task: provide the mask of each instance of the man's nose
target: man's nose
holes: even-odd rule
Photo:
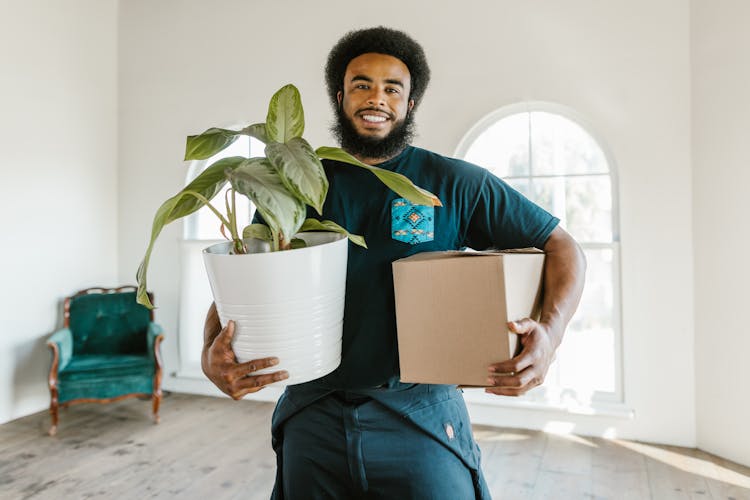
[[[385,104],[385,92],[380,89],[374,88],[368,97],[367,104],[378,107]]]

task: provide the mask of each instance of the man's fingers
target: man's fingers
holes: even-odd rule
[[[486,393],[505,396],[520,396],[527,392],[527,389],[496,388],[491,387],[484,389]]]
[[[507,325],[510,331],[517,334],[528,334],[532,332],[537,326],[537,322],[529,318],[525,318],[515,321],[511,321],[507,323]]]
[[[262,389],[268,385],[289,378],[288,372],[284,371],[278,371],[272,373],[261,375],[244,377],[236,382],[233,392],[230,395],[233,399],[238,400],[250,393],[256,392]]]
[[[245,377],[252,374],[254,372],[279,364],[279,359],[275,357],[268,357],[266,358],[252,360],[238,364],[233,370],[241,377]]]
[[[223,377],[227,384],[233,384],[240,380],[250,376],[255,372],[277,365],[279,362],[278,358],[272,357],[257,359],[241,363],[237,363],[234,355],[232,362],[225,365]]]
[[[490,375],[486,381],[494,388],[499,388],[516,390],[520,390],[526,388],[526,390],[541,384],[542,381],[532,366],[520,372],[513,373],[512,375]]]
[[[489,365],[488,370],[490,373],[503,374],[518,374],[533,364],[534,360],[532,354],[528,351],[524,350],[517,356],[508,360]]]

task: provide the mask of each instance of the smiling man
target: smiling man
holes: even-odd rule
[[[349,32],[332,48],[326,67],[327,90],[337,117],[333,130],[343,148],[364,162],[403,174],[441,198],[444,207],[419,206],[397,196],[367,171],[328,160],[324,165],[331,185],[321,218],[340,221],[345,228],[366,238],[369,250],[350,245],[347,278],[341,366],[321,379],[288,387],[277,404],[272,423],[273,446],[277,454],[277,474],[273,498],[296,499],[324,498],[447,499],[489,498],[462,393],[456,386],[400,383],[399,374],[391,262],[417,252],[438,250],[537,247],[547,252],[541,320],[521,319],[508,327],[521,335],[522,350],[516,358],[488,366],[489,393],[517,396],[542,383],[568,323],[581,297],[585,264],[579,245],[558,225],[558,220],[480,167],[411,146],[415,113],[429,81],[430,71],[422,47],[405,33],[383,27]],[[206,320],[203,371],[223,391],[236,399],[286,377],[285,372],[253,376],[253,371],[275,364],[274,358],[238,364],[231,349],[232,321],[222,330],[213,306]]]

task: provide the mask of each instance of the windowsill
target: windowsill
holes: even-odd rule
[[[590,416],[599,417],[611,417],[621,419],[634,420],[636,411],[623,403],[598,401],[593,401],[588,404],[566,404],[527,400],[500,396],[491,398],[485,397],[485,393],[474,394],[464,391],[464,398],[467,404],[481,406],[487,408],[495,407],[512,410],[530,410],[534,411],[570,415]]]

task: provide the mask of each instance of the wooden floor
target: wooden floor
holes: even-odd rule
[[[120,499],[171,498],[209,500],[232,499],[268,499],[273,483],[275,459],[270,446],[269,427],[272,404],[173,394],[166,397],[162,407],[162,423],[154,426],[149,419],[149,402],[129,400],[107,405],[77,405],[61,412],[58,437],[49,437],[45,434],[49,421],[45,411],[0,426],[0,499]],[[483,468],[494,499],[643,499],[666,500],[675,498],[708,499],[750,499],[750,470],[697,450],[639,443],[547,434],[539,432],[477,426],[474,431],[483,452]]]

